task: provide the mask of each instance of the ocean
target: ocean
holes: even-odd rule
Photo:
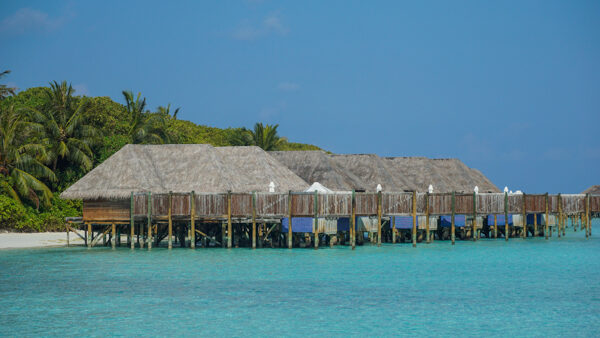
[[[476,242],[469,241],[421,243],[414,249],[410,243],[357,247],[354,251],[347,247],[308,249],[164,249],[95,248],[89,249],[83,247],[0,250],[0,336],[267,336],[391,336],[395,335],[440,336],[584,337],[600,335],[600,222],[594,221],[597,236],[586,239],[583,232],[567,228],[567,237],[512,239],[482,239]]]

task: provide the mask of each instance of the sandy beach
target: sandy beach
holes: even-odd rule
[[[46,232],[42,233],[0,233],[0,249],[34,248],[37,247],[57,247],[66,246],[67,242],[67,237],[66,232]],[[75,245],[80,245],[84,243],[76,234],[72,233],[70,235],[70,244]],[[83,236],[83,230],[79,233]]]

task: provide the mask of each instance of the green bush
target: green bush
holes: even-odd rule
[[[7,196],[2,194],[0,197],[0,229],[16,229],[21,221],[23,221],[25,217],[26,211],[24,207],[11,198]]]
[[[0,195],[0,229],[23,232],[64,231],[65,217],[76,217],[81,215],[82,201],[63,200],[55,194],[50,207],[43,210],[37,210],[30,206],[24,206],[20,205],[11,198],[5,195]]]

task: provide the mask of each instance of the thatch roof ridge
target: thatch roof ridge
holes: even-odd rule
[[[589,188],[582,192],[582,194],[600,194],[600,185],[593,185],[589,187]]]

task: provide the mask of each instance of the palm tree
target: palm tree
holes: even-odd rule
[[[38,179],[45,178],[53,182],[56,178],[53,172],[43,164],[47,157],[44,146],[38,143],[28,143],[33,139],[32,134],[43,131],[43,127],[39,124],[25,120],[25,114],[17,113],[12,106],[0,110],[0,190],[21,204],[23,198],[32,201],[38,208],[40,201],[48,206],[52,197],[50,189]]]
[[[7,87],[7,86],[3,84],[1,85],[0,86],[0,100],[2,100],[9,96],[10,95],[15,95],[16,88],[12,87]],[[12,71],[8,70],[4,70],[6,71],[0,72],[0,78],[10,73]]]
[[[77,166],[85,171],[91,170],[93,162],[93,155],[91,147],[98,139],[98,132],[93,126],[86,124],[84,116],[88,101],[84,98],[78,100],[73,97],[74,91],[71,85],[64,81],[60,83],[54,81],[50,83],[50,88],[47,92],[48,100],[48,108],[40,110],[31,109],[35,121],[44,126],[45,132],[43,141],[47,147],[49,159],[52,164],[52,170],[56,171],[59,161],[66,161]]]
[[[135,99],[132,91],[123,91],[122,93],[126,102],[126,110],[130,122],[130,126],[127,132],[133,143],[163,143],[169,137],[167,137],[164,129],[165,125],[164,115],[158,114],[152,114],[145,111],[146,105],[146,98],[141,99],[141,93],[139,93]]]
[[[162,106],[159,106],[157,110],[158,112],[159,113],[164,115],[170,117],[175,120],[177,119],[177,116],[181,108],[179,107],[175,109],[172,115],[171,114],[170,110],[171,104],[169,103],[166,107]]]
[[[228,140],[229,143],[234,146],[250,146],[255,145],[252,131],[244,127],[238,128],[233,129],[229,135]]]
[[[268,151],[276,150],[287,140],[278,136],[277,132],[278,124],[274,125],[264,125],[261,123],[256,123],[252,132],[253,141],[256,146],[258,146],[264,150]]]

